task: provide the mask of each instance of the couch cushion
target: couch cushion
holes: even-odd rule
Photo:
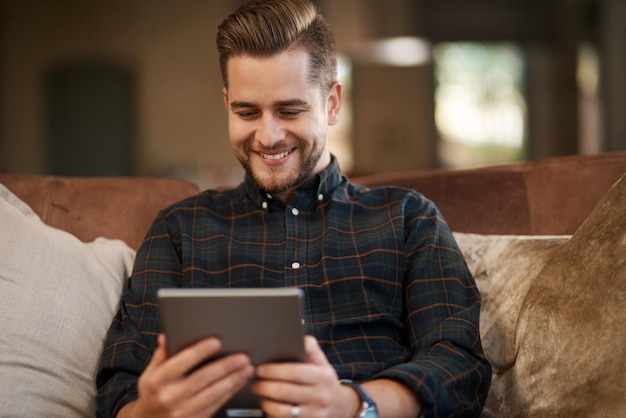
[[[555,251],[549,261],[533,281],[523,302],[516,329],[515,339],[516,359],[511,368],[494,377],[488,407],[502,416],[513,417],[541,416],[560,417],[584,416],[589,417],[626,416],[626,398],[623,393],[626,383],[626,337],[624,301],[626,296],[626,175],[612,187],[572,238]]]
[[[474,277],[482,299],[480,322],[481,337],[484,350],[496,374],[511,367],[515,360],[516,353],[515,340],[515,328],[522,305],[528,291],[535,278],[553,255],[554,251],[568,241],[571,236],[487,235],[454,232],[454,236]]]
[[[95,376],[104,338],[116,310],[124,279],[130,274],[135,252],[121,241],[100,238],[85,244],[71,234],[45,225],[28,206],[0,184],[0,297],[0,415],[15,417],[78,417],[95,416]]]

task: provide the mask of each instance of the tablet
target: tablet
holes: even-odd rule
[[[167,352],[169,356],[208,336],[218,336],[222,341],[222,348],[215,358],[237,352],[247,352],[255,365],[268,362],[305,361],[302,297],[303,291],[297,288],[220,288],[164,289],[158,290],[159,308],[163,330],[167,337]],[[216,417],[264,417],[259,407],[257,397],[251,393],[248,385],[232,398]]]

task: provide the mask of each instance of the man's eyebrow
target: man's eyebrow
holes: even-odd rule
[[[274,105],[275,108],[290,107],[310,108],[310,103],[304,100],[300,99],[290,99],[276,102]],[[230,108],[234,110],[241,109],[249,109],[258,107],[254,103],[243,101],[234,101],[230,103]]]
[[[292,100],[288,100],[280,101],[276,103],[276,107],[310,107],[310,103],[306,101],[301,99],[290,99]]]
[[[253,103],[241,101],[234,101],[230,103],[231,110],[232,109],[251,108],[255,107],[255,105]]]

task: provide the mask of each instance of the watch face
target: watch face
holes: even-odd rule
[[[360,417],[363,418],[379,418],[379,416],[376,407],[373,405],[369,405],[366,410],[362,413]]]

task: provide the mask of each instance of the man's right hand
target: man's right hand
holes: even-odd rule
[[[215,355],[221,347],[221,342],[216,338],[205,339],[183,350],[175,356],[167,358],[165,346],[165,335],[159,334],[157,347],[150,362],[138,381],[138,399],[122,408],[118,414],[117,418],[166,417],[210,417],[228,400],[245,385],[255,372],[248,355],[243,354],[233,354],[210,362],[197,369],[198,365]]]

